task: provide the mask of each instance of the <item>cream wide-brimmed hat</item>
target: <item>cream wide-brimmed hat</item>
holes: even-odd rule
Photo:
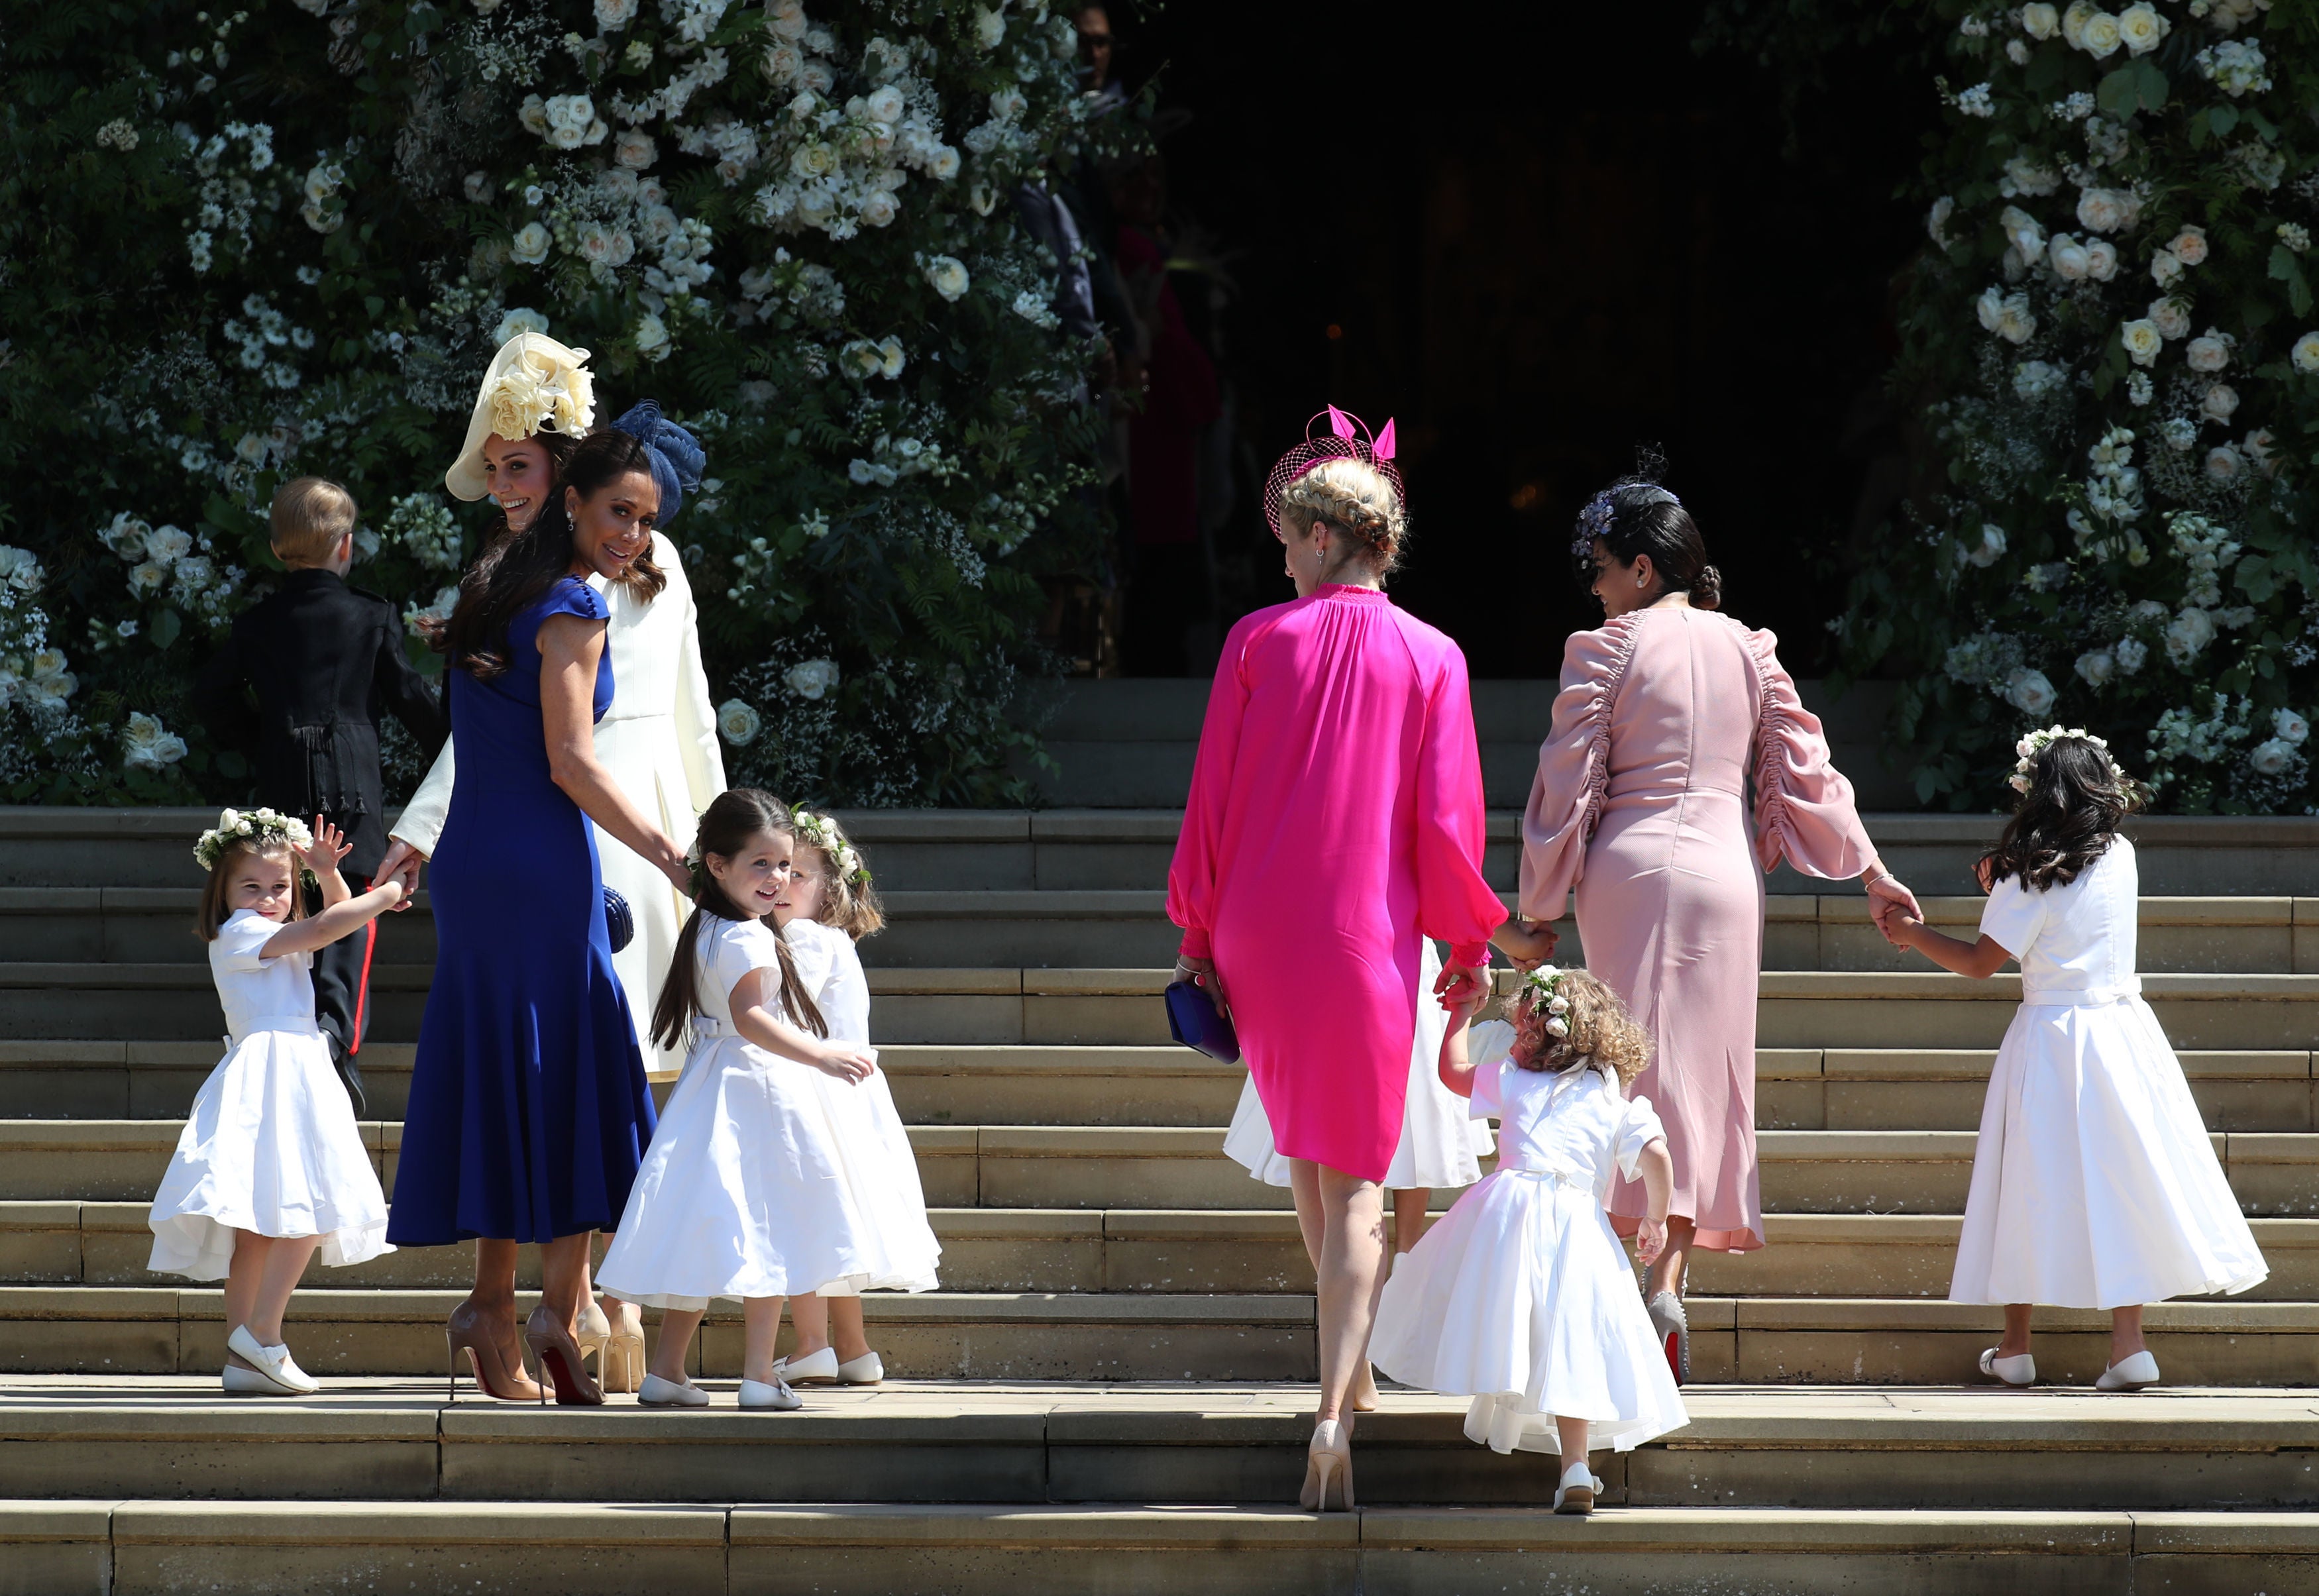
[[[486,496],[483,445],[493,434],[519,441],[546,429],[578,438],[593,424],[593,378],[585,365],[590,351],[569,347],[543,334],[526,331],[510,338],[499,349],[483,380],[464,446],[445,476],[446,488],[457,499],[472,501]]]

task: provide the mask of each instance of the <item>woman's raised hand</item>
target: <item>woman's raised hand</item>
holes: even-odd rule
[[[818,1069],[849,1083],[857,1083],[867,1078],[875,1070],[876,1052],[867,1046],[839,1042],[823,1042],[811,1061]]]

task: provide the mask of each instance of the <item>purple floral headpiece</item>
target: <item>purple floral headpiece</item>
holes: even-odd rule
[[[1627,482],[1603,489],[1588,500],[1577,517],[1578,531],[1570,548],[1573,559],[1582,566],[1591,564],[1593,544],[1597,540],[1609,540],[1616,512],[1615,497],[1622,491],[1638,488],[1643,490],[1631,507],[1639,509],[1663,503],[1681,503],[1676,494],[1658,484]]]

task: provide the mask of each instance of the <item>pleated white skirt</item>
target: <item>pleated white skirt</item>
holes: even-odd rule
[[[927,1222],[915,1166],[905,1138],[898,1153],[853,1133],[833,1101],[838,1093],[885,1092],[882,1072],[852,1087],[809,1065],[781,1059],[727,1033],[698,1041],[662,1116],[598,1276],[602,1289],[624,1300],[663,1308],[699,1311],[715,1299],[934,1290],[939,1248]]]
[[[1387,1190],[1464,1188],[1482,1178],[1479,1159],[1494,1151],[1494,1140],[1487,1122],[1468,1118],[1466,1103],[1440,1085],[1437,1065],[1448,1018],[1431,992],[1441,968],[1436,947],[1429,938],[1422,944],[1415,1031],[1401,1137],[1384,1183]],[[1251,1078],[1245,1082],[1223,1144],[1223,1152],[1264,1184],[1286,1188],[1291,1182],[1289,1160],[1278,1155],[1269,1122]]]
[[[2098,1006],[2023,1005],[2006,1032],[1988,1087],[1950,1301],[2107,1309],[2186,1295],[2243,1292],[2264,1279],[2268,1268],[2232,1192],[2175,1055],[2145,1001],[2134,996]]]
[[[394,1249],[384,1240],[388,1213],[383,1192],[321,1032],[266,1030],[235,1041],[200,1088],[148,1216],[155,1239],[148,1269],[204,1280],[223,1279],[229,1272],[237,1230],[275,1238],[322,1237],[315,1257],[327,1267],[356,1264]]]
[[[1467,1418],[1467,1435],[1502,1453],[1518,1449],[1558,1453],[1555,1417],[1584,1418],[1592,1427],[1592,1446],[1628,1450],[1688,1423],[1688,1415],[1641,1301],[1624,1253],[1593,1191],[1550,1177],[1502,1169],[1466,1194],[1396,1265],[1384,1289],[1368,1356],[1377,1369],[1403,1384],[1475,1398]]]

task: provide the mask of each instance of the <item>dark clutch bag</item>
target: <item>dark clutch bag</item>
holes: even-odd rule
[[[1195,981],[1187,979],[1173,981],[1165,990],[1165,998],[1170,1031],[1176,1041],[1227,1064],[1240,1061],[1241,1055],[1234,1028],[1229,1017],[1218,1010],[1210,994]]]
[[[616,953],[625,949],[634,938],[634,921],[631,908],[625,897],[609,886],[603,888],[604,913],[610,950]]]

